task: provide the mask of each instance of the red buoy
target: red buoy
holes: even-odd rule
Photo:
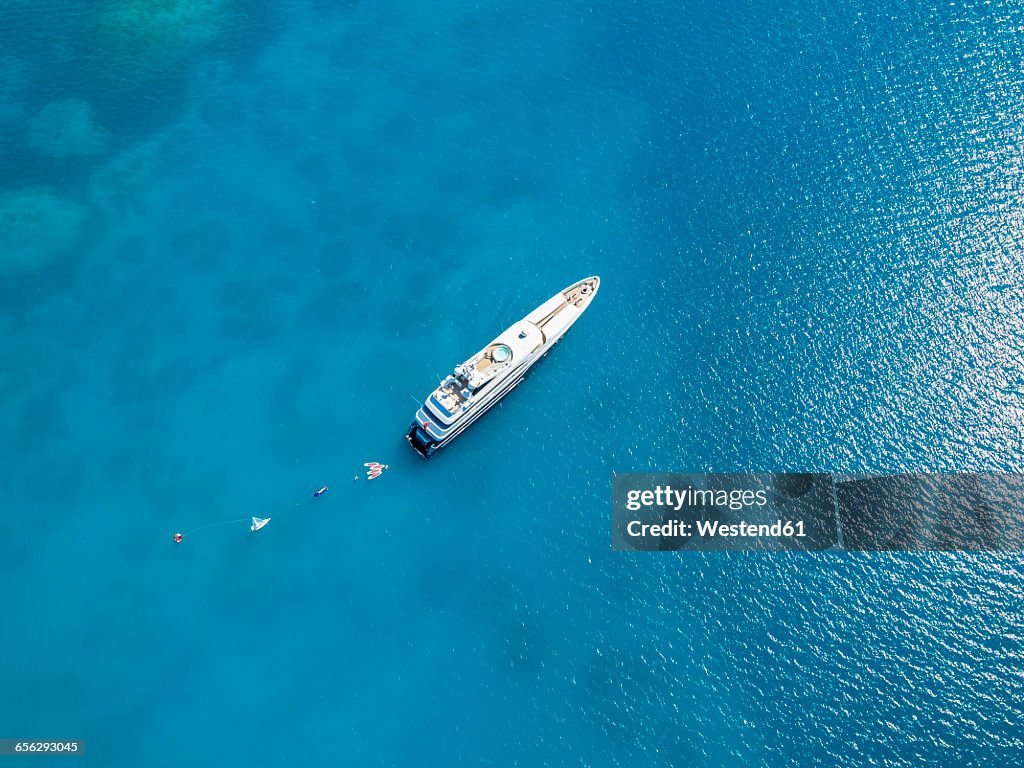
[[[183,535],[180,533],[175,533],[174,536],[174,541],[177,543],[181,543],[183,540]]]

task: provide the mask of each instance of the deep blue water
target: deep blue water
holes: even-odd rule
[[[1024,764],[1024,564],[1012,555],[630,555],[609,550],[612,470],[1022,470],[1024,187],[1024,11],[1018,3],[754,2],[696,5],[665,2],[370,3],[113,0],[7,0],[0,11],[0,738],[85,738],[88,756],[62,760],[108,768],[195,765],[975,766]],[[401,440],[416,404],[446,370],[563,286],[592,273],[602,276],[601,293],[576,327],[515,393],[435,460],[423,463]],[[257,537],[242,523],[204,531],[174,546],[171,533],[250,514],[276,517]],[[374,485],[350,480],[370,458],[389,462],[393,470]],[[291,507],[324,482],[333,489],[315,504]]]

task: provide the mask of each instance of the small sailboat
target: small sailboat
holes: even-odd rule
[[[263,528],[266,524],[270,522],[271,518],[260,519],[260,518],[253,516],[252,519],[251,532],[255,532]]]

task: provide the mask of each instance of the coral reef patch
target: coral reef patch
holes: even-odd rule
[[[106,0],[97,6],[92,22],[97,37],[98,53],[113,71],[126,77],[137,78],[179,63],[214,41],[226,31],[236,14],[233,0]]]
[[[11,276],[33,272],[47,265],[57,257],[71,248],[80,240],[87,218],[87,209],[78,203],[59,196],[49,189],[38,187],[30,187],[17,190],[0,191],[0,276]]]
[[[92,108],[85,102],[76,98],[51,102],[32,118],[29,125],[29,146],[36,154],[62,159],[100,154],[106,149],[107,143],[105,133],[96,123]]]

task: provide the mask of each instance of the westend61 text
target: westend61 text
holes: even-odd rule
[[[804,521],[788,521],[778,520],[774,523],[750,524],[744,521],[738,523],[723,524],[717,521],[696,520],[691,523],[675,520],[659,524],[647,524],[637,520],[632,520],[627,525],[626,531],[630,537],[679,537],[688,538],[696,535],[703,538],[724,537],[775,538],[800,538],[805,536]]]

